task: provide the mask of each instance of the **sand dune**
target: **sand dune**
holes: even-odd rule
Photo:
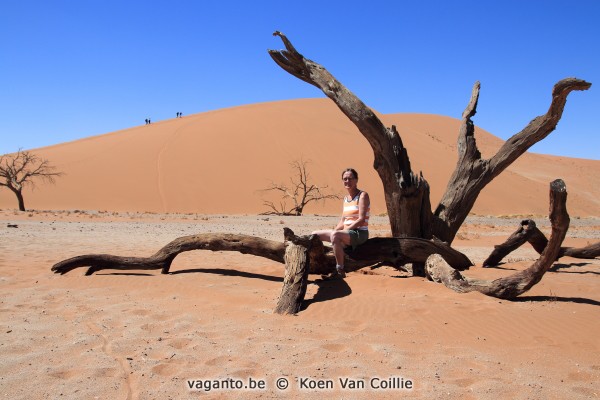
[[[35,150],[65,173],[54,186],[43,184],[25,194],[26,206],[35,209],[176,212],[243,214],[267,211],[262,201],[279,198],[259,190],[274,182],[287,182],[293,174],[288,162],[299,159],[310,160],[309,169],[314,183],[328,186],[341,194],[340,170],[351,165],[360,172],[359,186],[371,193],[373,214],[386,212],[381,183],[372,166],[373,154],[367,141],[329,99],[303,99],[244,106],[196,114],[39,149]],[[482,192],[473,210],[477,214],[547,214],[547,184],[555,178],[564,178],[569,192],[569,212],[579,216],[598,215],[600,208],[600,161],[574,159],[533,154],[526,154]],[[456,163],[456,143],[459,121],[450,117],[422,114],[393,114],[380,116],[387,125],[396,124],[409,153],[414,171],[421,171],[430,183],[434,208],[444,191],[448,178]],[[482,154],[489,157],[503,141],[478,128],[476,135]],[[322,204],[314,204],[305,209],[307,213],[337,214],[340,206],[335,200]],[[4,190],[0,192],[0,208],[16,208],[16,201],[10,192]]]

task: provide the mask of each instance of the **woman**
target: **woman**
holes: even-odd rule
[[[353,168],[348,168],[342,172],[342,178],[344,186],[348,193],[344,198],[343,203],[343,214],[337,226],[332,230],[320,230],[311,233],[318,235],[322,241],[327,241],[332,243],[334,253],[336,261],[336,271],[333,276],[338,275],[342,278],[345,278],[344,263],[344,247],[351,245],[353,249],[357,246],[364,243],[368,238],[368,226],[370,206],[370,201],[368,193],[357,189],[358,174]]]

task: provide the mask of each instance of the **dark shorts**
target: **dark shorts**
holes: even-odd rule
[[[368,230],[348,230],[348,232],[350,236],[350,244],[353,250],[358,246],[366,242],[369,236]]]

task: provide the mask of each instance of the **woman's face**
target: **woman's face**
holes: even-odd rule
[[[345,171],[342,177],[345,189],[349,190],[350,189],[356,188],[357,184],[357,179],[356,179],[351,171]]]

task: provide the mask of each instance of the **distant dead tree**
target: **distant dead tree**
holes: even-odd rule
[[[271,201],[265,201],[262,203],[271,210],[262,214],[283,215],[290,215],[301,216],[306,205],[312,202],[324,201],[328,199],[341,199],[339,195],[325,192],[329,186],[319,186],[310,182],[310,175],[307,168],[309,161],[299,160],[295,160],[289,164],[293,171],[293,175],[290,179],[290,184],[281,184],[272,182],[270,186],[262,191],[271,191],[280,192],[282,196],[278,205]],[[291,200],[294,206],[288,205],[287,200]]]
[[[0,155],[0,186],[6,187],[14,193],[18,200],[19,208],[20,211],[26,211],[22,191],[27,186],[35,187],[35,180],[41,179],[43,181],[54,183],[55,178],[63,174],[55,171],[55,167],[51,166],[48,160],[41,158],[32,152],[20,150],[16,153]]]

